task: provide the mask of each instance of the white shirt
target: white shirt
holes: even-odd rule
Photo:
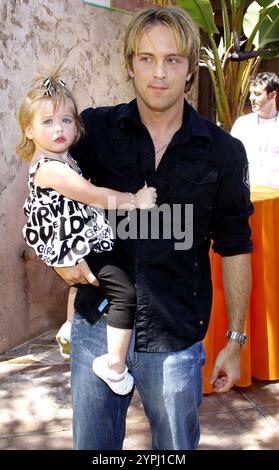
[[[251,113],[237,119],[234,124],[231,130],[232,135],[242,141],[245,147],[249,164],[250,180],[251,183],[279,188],[279,112],[274,118],[268,119],[263,119],[258,116],[258,113]]]

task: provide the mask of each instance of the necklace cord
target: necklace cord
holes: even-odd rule
[[[166,148],[169,143],[168,141],[167,143],[163,145],[163,146],[156,150],[155,148],[155,155],[156,155],[165,148]]]

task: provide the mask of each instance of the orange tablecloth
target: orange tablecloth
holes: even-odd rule
[[[248,338],[247,344],[242,348],[241,359],[241,376],[236,385],[243,387],[251,385],[251,376],[264,380],[272,380],[279,379],[279,190],[260,186],[251,186],[251,197],[254,204],[255,210],[250,220],[254,250],[251,257],[253,282],[250,304],[247,314],[246,331]],[[211,251],[211,265],[213,288],[213,301],[210,324],[204,343],[207,358],[207,362],[203,369],[203,393],[210,393],[212,388],[208,381],[216,356],[225,343],[225,335],[227,327],[226,309],[222,282],[221,263],[221,257]]]

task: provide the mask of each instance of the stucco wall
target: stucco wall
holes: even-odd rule
[[[35,258],[24,260],[21,255],[26,247],[21,235],[21,231],[24,221],[22,206],[27,193],[27,164],[20,162],[15,152],[15,146],[19,139],[19,135],[16,116],[20,100],[29,87],[39,64],[55,65],[64,62],[69,69],[67,85],[73,89],[81,109],[88,106],[112,104],[129,100],[134,96],[131,85],[127,83],[122,58],[122,41],[125,25],[129,22],[131,14],[103,9],[86,4],[79,0],[1,0],[0,5],[0,202],[0,227],[1,233],[0,256],[0,352],[21,343],[29,338],[61,323],[65,315],[67,288],[51,269]],[[191,102],[195,102],[194,94]]]

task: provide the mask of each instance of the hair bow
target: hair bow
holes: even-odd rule
[[[47,78],[43,81],[42,85],[46,88],[44,95],[52,97],[54,90],[54,88],[52,84],[50,79],[48,78]],[[61,79],[57,80],[57,84],[58,83],[64,87],[65,86],[65,82]]]

